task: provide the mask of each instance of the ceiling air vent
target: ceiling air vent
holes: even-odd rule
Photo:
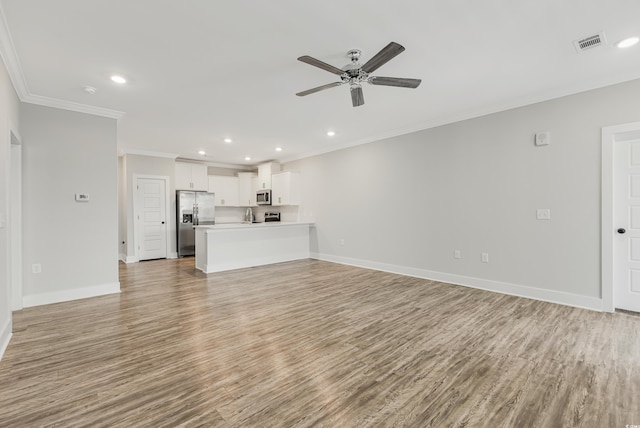
[[[581,53],[586,50],[601,46],[606,44],[606,40],[604,32],[600,32],[600,33],[586,37],[582,39],[574,41],[574,46],[577,52]]]

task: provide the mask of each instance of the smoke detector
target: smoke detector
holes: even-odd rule
[[[581,53],[587,50],[595,48],[606,44],[606,38],[604,32],[600,32],[573,42],[575,48],[577,53]]]

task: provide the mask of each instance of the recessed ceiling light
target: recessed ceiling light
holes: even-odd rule
[[[246,161],[250,161],[251,159],[251,157],[247,156],[245,158]]]
[[[226,143],[231,143],[232,141],[233,140],[229,138],[225,138],[224,141]]]
[[[282,148],[281,147],[277,147],[274,149],[278,152],[281,152],[282,150]]]
[[[123,76],[117,75],[113,75],[110,77],[112,81],[119,84],[123,84],[127,82],[127,81]]]
[[[199,153],[198,154],[202,155],[206,155],[206,152],[202,150],[197,152]]]
[[[636,44],[640,41],[640,38],[636,37],[629,37],[617,43],[616,46],[619,48],[625,48],[630,47]]]
[[[327,136],[331,137],[335,136],[335,132],[333,131],[328,131],[327,134]]]

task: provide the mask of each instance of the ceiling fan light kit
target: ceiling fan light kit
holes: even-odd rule
[[[362,88],[362,83],[366,82],[373,85],[390,86],[408,88],[416,88],[420,85],[421,80],[417,79],[371,76],[370,74],[405,50],[403,46],[395,42],[391,42],[363,65],[358,62],[361,55],[361,51],[357,49],[352,49],[347,52],[347,57],[351,59],[351,62],[340,69],[307,55],[299,57],[298,60],[340,76],[341,81],[328,84],[297,93],[296,96],[304,96],[337,86],[349,84],[353,107],[364,105],[364,100]]]

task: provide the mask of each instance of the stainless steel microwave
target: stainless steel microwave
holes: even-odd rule
[[[271,190],[258,190],[257,192],[256,199],[257,205],[271,205]]]

